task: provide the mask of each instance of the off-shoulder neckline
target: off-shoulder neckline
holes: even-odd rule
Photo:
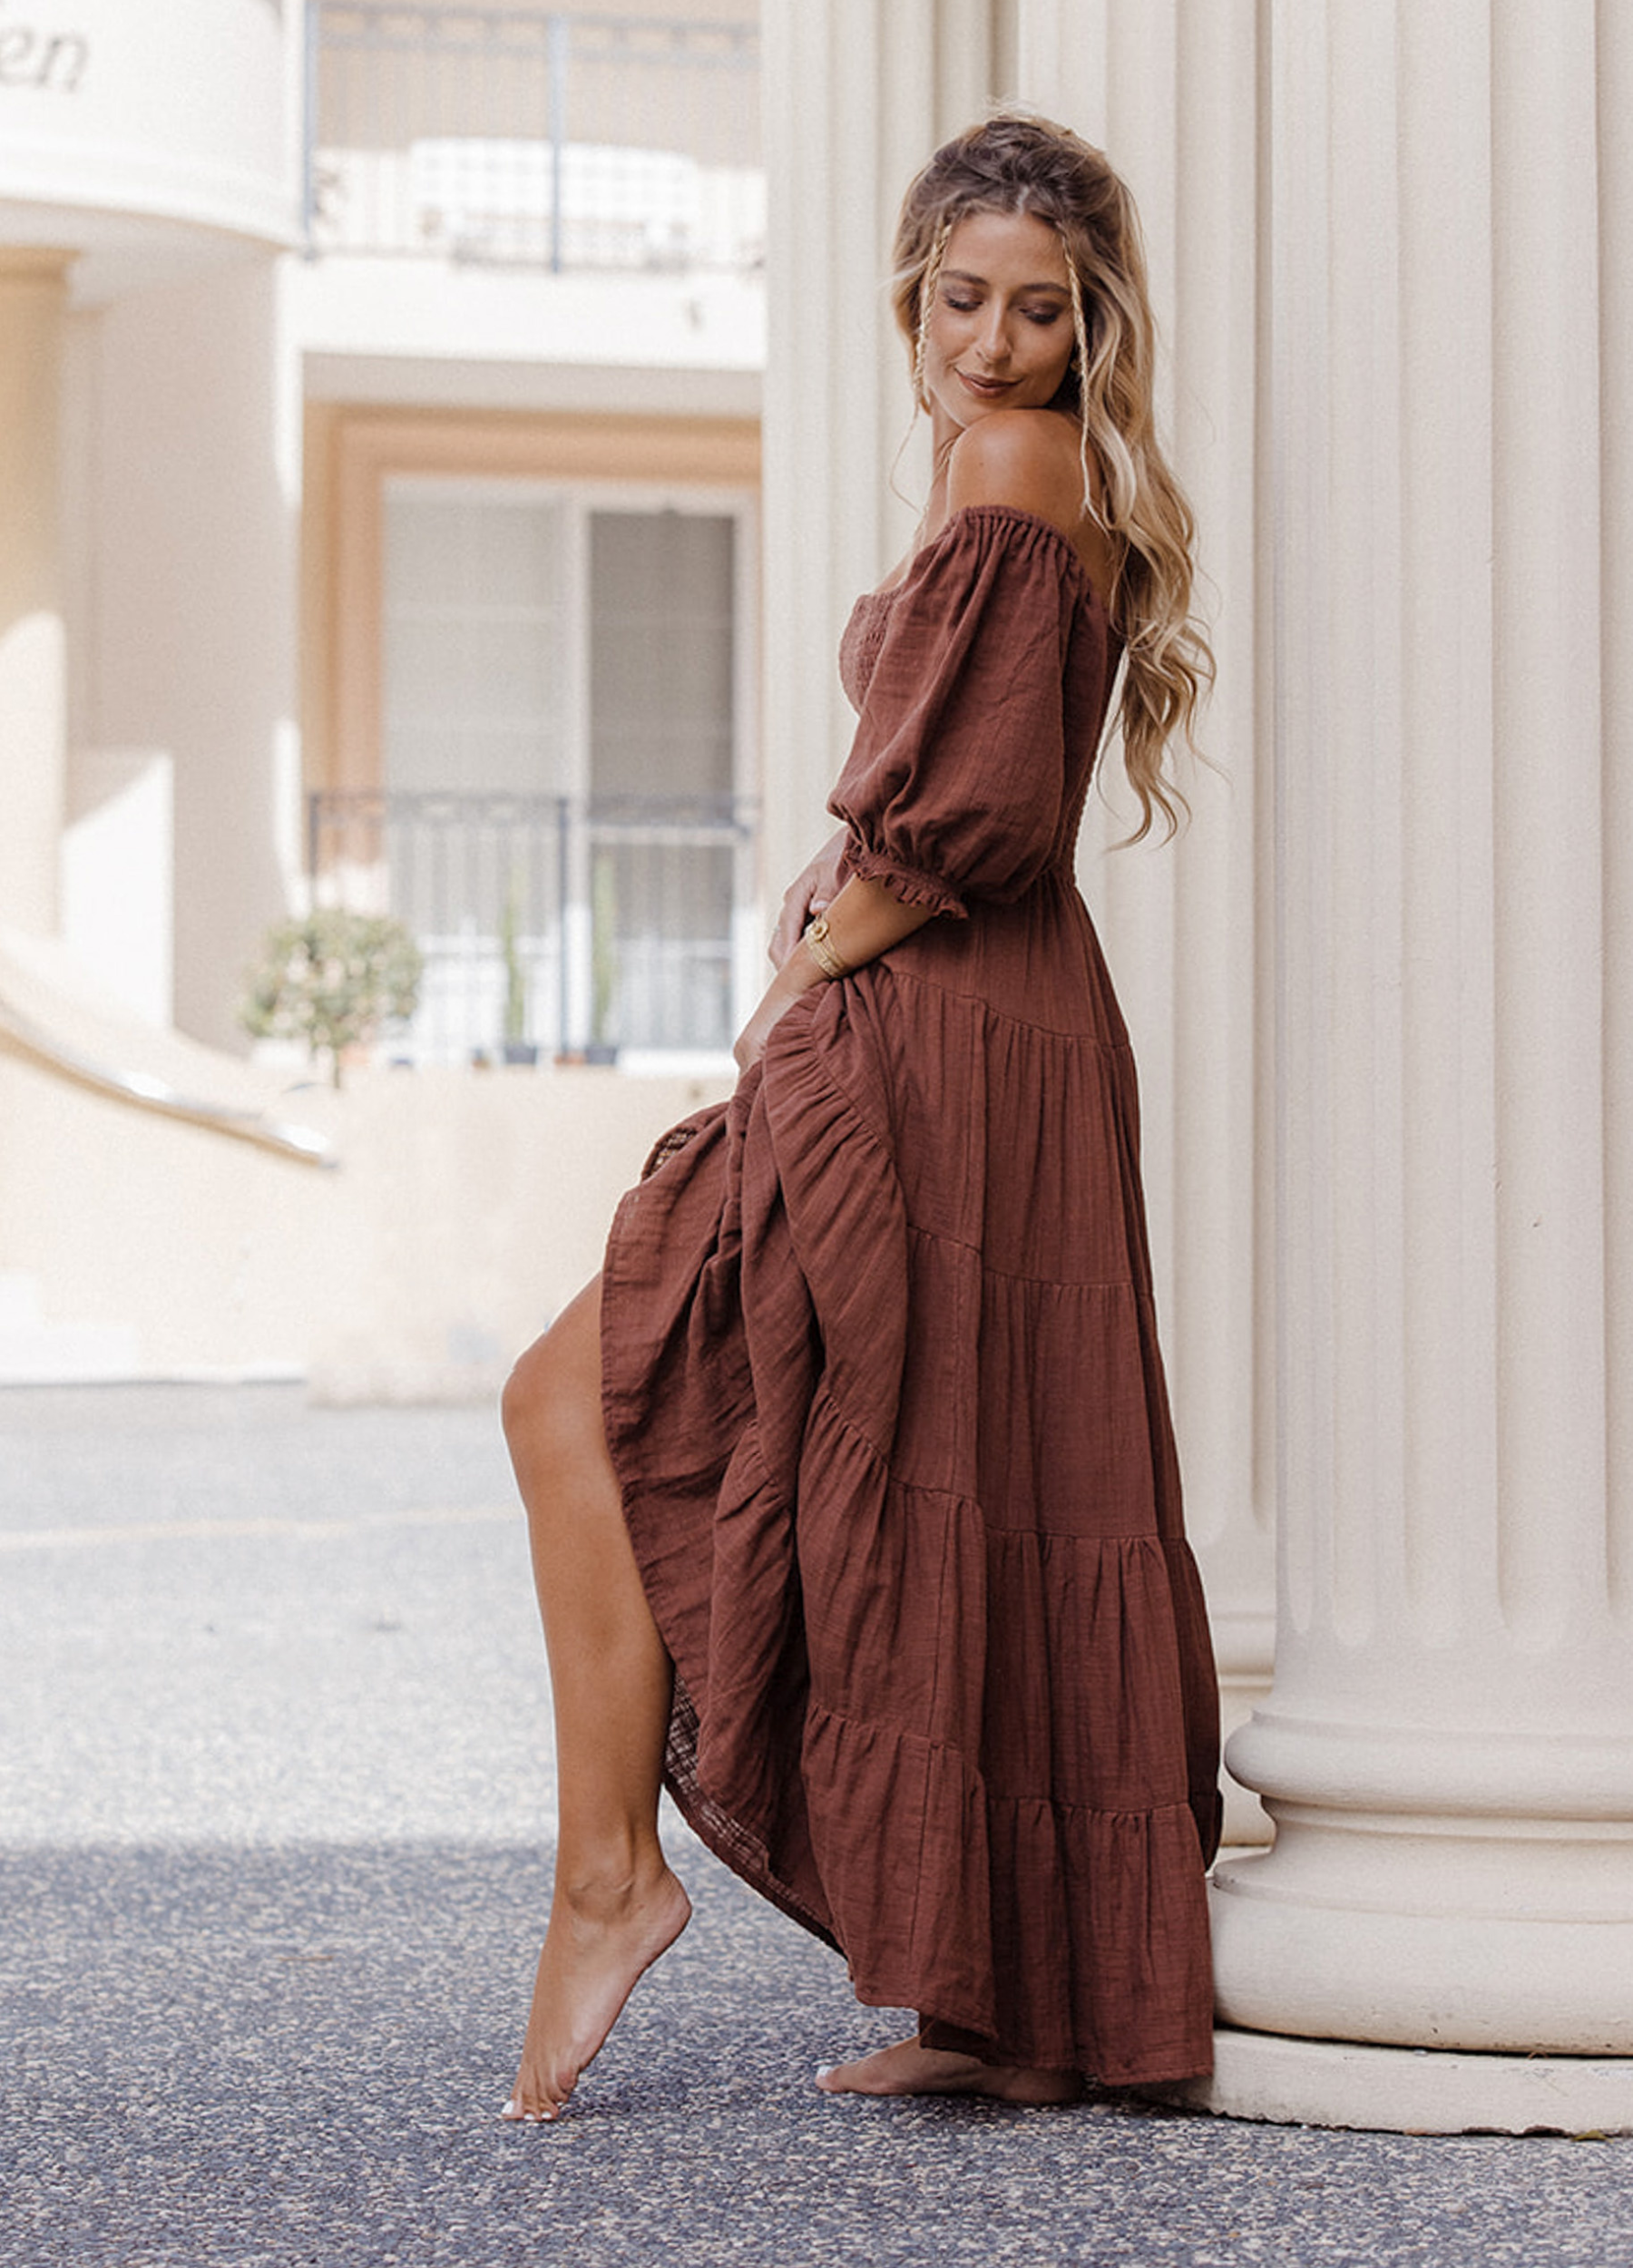
[[[900,575],[893,582],[864,592],[857,604],[879,603],[895,599],[905,589],[924,563],[972,520],[1002,519],[1040,531],[1064,552],[1090,600],[1104,612],[1109,612],[1106,602],[1096,589],[1087,567],[1069,537],[1055,523],[1026,508],[997,503],[969,503],[952,514],[938,532],[910,555]]]

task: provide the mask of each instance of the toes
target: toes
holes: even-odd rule
[[[513,2099],[505,2105],[499,2116],[507,2123],[536,2124],[555,2122],[565,2107],[563,2103],[548,2104],[542,2108],[528,2110],[518,2107]]]
[[[559,2092],[534,2087],[520,2084],[499,2115],[502,2120],[510,2123],[533,2124],[556,2122],[565,2107],[572,2090],[572,2084]]]

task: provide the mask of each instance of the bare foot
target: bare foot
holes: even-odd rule
[[[611,1889],[557,1887],[538,1970],[522,2058],[511,2097],[501,2115],[511,2121],[553,2121],[568,2099],[580,2076],[600,2051],[640,1977],[675,1942],[691,1916],[690,1903],[679,1880],[662,1864],[649,1879]]]
[[[925,2048],[915,2037],[839,2067],[822,2067],[816,2077],[818,2089],[831,2094],[850,2093],[885,2097],[910,2095],[974,2095],[1025,2106],[1051,2106],[1077,2101],[1084,2090],[1078,2072],[986,2064],[967,2055]]]

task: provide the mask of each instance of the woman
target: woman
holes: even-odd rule
[[[560,1836],[552,1912],[509,2117],[554,2118],[642,1972],[680,1935],[690,1911],[657,1835],[660,1781],[711,1848],[781,1909],[843,1950],[863,2002],[919,2010],[915,2038],[817,2076],[828,2092],[974,2092],[1032,2104],[1072,2099],[1083,2080],[1160,2082],[1207,2070],[1212,2031],[1203,1871],[1217,1841],[1217,1715],[1207,1623],[1187,1544],[1152,1310],[1129,1043],[1072,872],[1073,846],[1120,661],[1125,763],[1149,826],[1175,813],[1162,748],[1188,726],[1209,656],[1189,617],[1191,523],[1151,429],[1151,328],[1136,219],[1100,153],[1041,121],[1000,116],[939,151],[905,199],[893,296],[934,439],[934,482],[914,551],[851,618],[840,663],[861,720],[832,805],[842,831],[789,892],[771,953],[777,973],[739,1040],[737,1093],[667,1137],[614,1222],[604,1274],[521,1360],[505,1394],[505,1426],[527,1510],[552,1678],[560,1770]]]

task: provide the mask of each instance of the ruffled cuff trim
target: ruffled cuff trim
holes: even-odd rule
[[[845,855],[845,872],[879,884],[905,904],[929,908],[933,913],[957,920],[968,919],[968,910],[963,899],[935,875],[924,869],[915,868],[856,842],[854,836]]]

